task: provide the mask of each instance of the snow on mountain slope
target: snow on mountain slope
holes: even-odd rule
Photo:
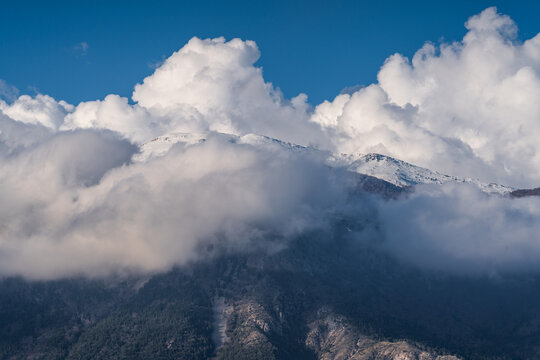
[[[420,167],[392,157],[374,153],[364,155],[342,154],[330,154],[327,162],[329,166],[338,167],[345,167],[350,171],[371,176],[388,182],[402,188],[414,186],[420,184],[441,184],[450,182],[465,183],[471,184],[476,186],[486,193],[491,193],[504,195],[516,190],[510,187],[493,183],[485,183],[476,179],[455,177]],[[138,161],[145,161],[150,158],[164,155],[175,143],[183,143],[187,145],[191,145],[204,142],[209,134],[205,133],[173,133],[161,136],[141,145],[140,152],[133,160]],[[247,144],[260,147],[278,145],[293,151],[320,151],[316,149],[298,145],[261,135],[249,134],[242,136],[222,134],[229,137],[229,141],[240,144]]]
[[[263,146],[275,144],[289,149],[295,151],[300,151],[309,150],[316,151],[316,149],[303,146],[287,142],[261,135],[253,134],[248,134],[237,138],[236,142],[240,144],[247,144],[255,146]]]
[[[206,141],[210,133],[173,133],[160,136],[140,146],[140,152],[134,158],[135,161],[145,161],[152,157],[158,157],[166,154],[173,145],[177,143],[182,143],[186,145],[192,145]],[[239,136],[228,134],[219,134],[229,138],[229,141],[239,144],[247,144],[258,147],[277,145],[294,151],[315,150],[310,148],[261,135],[249,134],[243,136]]]
[[[335,155],[332,161],[336,164],[342,164],[347,167],[351,171],[372,176],[386,181],[400,187],[408,187],[420,184],[441,184],[451,182],[466,183],[478,186],[483,191],[487,193],[507,194],[514,190],[513,188],[493,183],[484,183],[476,179],[466,178],[461,178],[444,174],[424,168],[384,155],[373,153],[357,156],[347,154]]]
[[[145,161],[151,157],[160,156],[166,154],[173,145],[177,143],[184,143],[188,145],[197,144],[206,140],[207,134],[205,133],[173,133],[160,136],[140,146],[140,151],[134,158],[135,161],[140,162]]]

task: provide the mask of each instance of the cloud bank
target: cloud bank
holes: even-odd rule
[[[540,104],[540,35],[523,42],[517,38],[517,27],[510,18],[490,8],[466,21],[467,33],[461,41],[436,46],[427,42],[410,60],[398,54],[390,56],[379,71],[377,84],[345,90],[334,99],[312,107],[303,93],[289,100],[263,77],[262,69],[254,65],[261,54],[254,41],[194,38],[164,61],[152,74],[135,86],[131,100],[111,93],[103,99],[73,105],[42,94],[0,99],[0,276],[19,275],[39,280],[75,275],[102,276],[112,273],[161,271],[224,251],[275,250],[286,245],[288,239],[306,231],[327,226],[330,217],[345,211],[348,216],[378,216],[384,250],[402,259],[427,268],[471,272],[537,270],[539,200],[535,198],[517,200],[488,196],[466,186],[419,187],[410,197],[388,202],[371,202],[350,196],[350,182],[344,169],[329,169],[326,160],[330,153],[359,154],[377,152],[448,174],[518,187],[540,186]],[[154,138],[180,133],[200,134],[204,141],[170,143],[161,153],[141,158],[139,151]],[[12,88],[1,82],[0,96]]]
[[[409,198],[391,202],[378,202],[378,208],[384,240],[381,245],[383,249],[405,261],[425,268],[451,272],[457,274],[496,275],[511,273],[536,272],[540,271],[540,220],[540,200],[535,197],[517,199],[487,195],[472,185],[447,183],[441,186],[420,185]]]
[[[540,106],[537,100],[540,95],[540,35],[523,42],[517,40],[517,27],[508,16],[498,14],[495,8],[489,8],[470,18],[465,25],[468,31],[462,41],[437,46],[427,42],[410,60],[399,54],[392,55],[385,62],[378,75],[379,82],[351,94],[338,95],[332,102],[325,102],[317,107],[312,120],[322,125],[334,134],[333,142],[340,152],[379,152],[445,173],[473,177],[520,187],[532,187],[540,184],[540,145],[537,140],[540,135]]]
[[[328,169],[313,155],[292,152],[275,143],[262,147],[235,143],[233,137],[211,133],[205,142],[195,145],[176,144],[163,156],[136,163],[131,163],[131,157],[138,150],[136,146],[108,131],[77,130],[53,134],[3,160],[1,164],[0,188],[3,204],[0,210],[0,274],[49,279],[69,275],[104,276],[113,273],[162,271],[178,264],[184,264],[215,252],[244,251],[261,247],[271,250],[281,248],[287,238],[324,224],[326,211],[339,203],[340,190],[333,182]],[[324,188],[324,194],[312,196]]]

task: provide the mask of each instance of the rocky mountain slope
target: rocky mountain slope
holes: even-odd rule
[[[540,295],[540,279],[534,277],[505,279],[463,278],[415,270],[345,236],[351,224],[342,224],[333,234],[312,233],[296,240],[287,248],[273,255],[258,253],[220,257],[145,278],[94,280],[78,279],[29,283],[19,279],[4,279],[0,283],[0,358],[5,359],[372,359],[536,359],[540,354],[540,305],[536,300]]]
[[[520,189],[512,191],[510,194],[513,197],[520,198],[518,197],[536,196],[540,196],[540,188],[536,188],[532,189]]]

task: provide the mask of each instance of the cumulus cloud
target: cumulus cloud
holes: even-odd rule
[[[349,218],[372,216],[381,223],[382,248],[401,259],[430,268],[479,272],[539,270],[533,262],[540,255],[537,244],[539,200],[490,197],[466,186],[419,187],[411,196],[388,202],[370,202],[361,197],[351,197],[351,181],[344,169],[329,169],[326,161],[331,152],[353,154],[379,152],[445,173],[513,186],[537,186],[540,182],[540,104],[540,35],[523,42],[518,41],[517,28],[511,19],[490,8],[466,21],[467,33],[461,41],[437,46],[427,43],[410,60],[398,54],[390,56],[382,66],[376,84],[346,89],[333,100],[312,107],[303,93],[289,100],[263,77],[263,70],[255,65],[261,53],[254,41],[194,38],[158,66],[153,73],[135,86],[131,100],[111,93],[103,99],[72,105],[43,94],[0,99],[0,275],[23,275],[30,278],[53,278],[78,274],[98,276],[127,271],[160,271],[223,251],[245,251],[258,248],[277,249],[302,232],[325,225],[342,212]],[[161,140],[174,139],[147,156],[140,148],[159,135]],[[270,140],[273,138],[313,147],[303,148]]]
[[[256,42],[236,39],[226,42],[224,38],[209,39],[203,40],[194,37],[183,47],[172,55],[140,84],[136,85],[132,97],[136,104],[130,105],[127,98],[110,95],[102,101],[83,102],[66,119],[65,128],[96,127],[119,131],[135,141],[143,142],[168,132],[197,132],[214,131],[238,135],[257,133],[305,145],[323,143],[324,139],[318,126],[309,122],[309,108],[306,95],[301,94],[290,100],[284,98],[280,91],[264,81],[261,68],[254,66],[260,55]]]
[[[509,17],[498,14],[495,8],[488,8],[478,15],[471,17],[466,24],[468,31],[462,41],[437,46],[427,42],[410,60],[399,54],[389,57],[378,74],[378,82],[351,95],[339,95],[332,103],[326,102],[318,106],[312,120],[325,126],[334,135],[333,142],[341,152],[379,152],[437,170],[462,176],[470,176],[517,186],[534,186],[540,183],[540,146],[537,140],[540,134],[540,106],[537,100],[540,95],[540,35],[521,43],[516,39],[517,27]]]
[[[0,111],[12,119],[25,123],[32,124],[38,124],[53,129],[57,129],[64,121],[65,116],[70,112],[74,110],[73,106],[62,100],[57,102],[55,99],[47,95],[38,94],[34,97],[27,95],[22,95],[10,104],[0,101]]]
[[[302,144],[306,144],[317,140],[317,127],[307,122],[307,95],[301,94],[290,100],[284,99],[283,95],[270,84],[264,81],[261,68],[253,66],[261,55],[255,42],[236,39],[227,42],[222,38],[202,40],[194,37],[180,50],[167,59],[154,73],[135,87],[133,98],[140,106],[163,115],[170,114],[174,117],[185,112],[188,121],[181,125],[195,128],[200,131],[207,130],[236,134],[258,133]]]
[[[117,132],[130,139],[135,142],[142,143],[162,134],[160,131],[166,132],[170,129],[163,129],[150,113],[143,108],[137,105],[130,105],[127,98],[121,97],[117,95],[107,95],[104,100],[99,100],[80,103],[75,109],[64,118],[61,126],[61,130],[85,129],[105,129]]]
[[[0,158],[5,158],[11,156],[16,153],[35,144],[49,136],[52,132],[52,130],[43,126],[29,124],[14,120],[0,112]]]

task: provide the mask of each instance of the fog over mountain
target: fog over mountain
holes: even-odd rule
[[[287,247],[290,240],[311,231],[330,231],[342,217],[369,224],[351,232],[351,237],[414,266],[467,275],[484,275],[539,272],[540,197],[511,198],[508,194],[489,194],[471,182],[494,183],[514,188],[534,188],[540,185],[540,34],[523,42],[517,39],[517,25],[507,16],[490,7],[466,22],[467,33],[461,41],[436,46],[427,42],[410,60],[397,53],[389,57],[379,70],[377,83],[338,95],[333,100],[312,106],[304,93],[287,100],[276,85],[264,81],[262,69],[255,64],[261,54],[254,40],[193,38],[135,87],[131,100],[111,93],[102,99],[72,105],[44,94],[15,96],[16,91],[0,81],[0,96],[9,93],[0,103],[0,276],[20,275],[29,279],[55,279],[77,276],[100,277],[161,272],[185,264],[213,258],[216,254],[245,253],[261,250],[273,254]],[[418,185],[392,200],[376,195],[357,195],[350,164],[366,153],[382,154],[447,175],[475,181]],[[178,136],[158,153],[141,156],[154,140],[164,142],[168,136]],[[177,134],[189,134],[195,141],[184,140]]]

